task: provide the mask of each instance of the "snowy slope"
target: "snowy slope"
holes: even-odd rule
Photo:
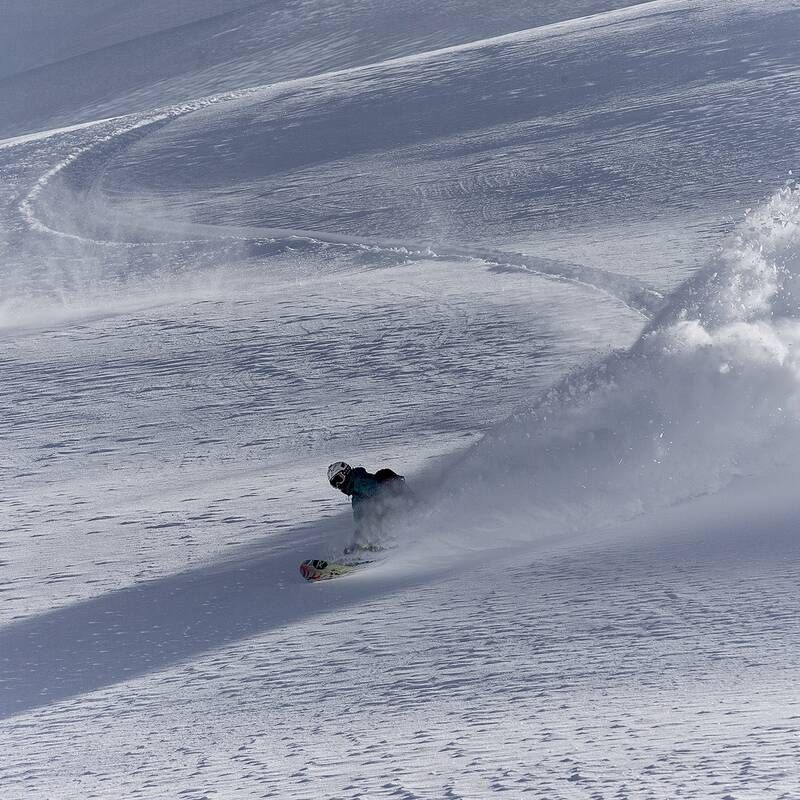
[[[800,443],[800,193],[791,182],[798,163],[800,9],[796,3],[566,0],[556,3],[281,2],[124,4],[85,0],[70,7],[12,1],[4,5],[0,39],[0,476],[0,713],[1,797],[465,797],[800,797],[796,656],[798,641],[797,454]],[[326,585],[307,586],[296,571],[302,557],[337,555],[351,534],[346,502],[325,484],[325,466],[339,458],[405,472],[418,506],[386,536],[391,551],[379,565]]]
[[[627,5],[609,0],[558,0],[543,7],[520,0],[514,0],[497,9],[475,0],[455,0],[434,4],[412,1],[388,4],[377,0],[202,0],[161,3],[154,0],[132,4],[97,0],[64,5],[43,0],[10,0],[4,4],[0,67],[0,102],[6,110],[0,123],[0,133],[25,127],[35,131],[54,121],[63,124],[137,110],[142,112],[167,102],[184,102],[213,93],[279,81],[470,41]]]

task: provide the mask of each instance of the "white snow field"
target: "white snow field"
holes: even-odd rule
[[[346,798],[749,799],[800,799],[800,188],[800,3],[796,0],[524,1],[266,0],[2,0],[0,18],[0,798]],[[404,472],[417,502],[389,531],[378,563],[336,581],[308,585],[297,572],[301,559],[339,555],[353,531],[347,499],[326,485],[326,466],[337,459]]]

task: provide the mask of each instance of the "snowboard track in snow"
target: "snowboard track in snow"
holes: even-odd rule
[[[284,87],[265,85],[217,95],[143,115],[132,115],[129,120],[115,119],[110,132],[102,131],[98,137],[73,150],[38,179],[19,205],[19,211],[30,230],[98,247],[153,248],[187,244],[219,243],[228,240],[245,241],[268,241],[288,246],[299,241],[381,253],[403,253],[410,259],[423,258],[438,260],[476,260],[503,268],[515,269],[588,286],[616,298],[646,318],[652,318],[663,305],[664,295],[653,286],[632,276],[575,263],[518,252],[442,242],[424,242],[387,238],[349,236],[294,228],[213,226],[191,223],[180,223],[178,239],[172,238],[169,226],[158,225],[153,219],[141,219],[136,222],[136,240],[124,237],[134,227],[116,218],[107,226],[114,229],[112,236],[98,236],[81,230],[85,220],[91,218],[93,227],[102,229],[106,203],[98,184],[106,162],[155,130],[183,117],[227,102],[243,100]],[[47,194],[56,183],[67,195],[57,199],[48,215],[38,207],[48,202]],[[73,231],[59,223],[66,202],[72,223]],[[108,126],[108,120],[77,127],[90,131],[97,126]],[[148,230],[160,236],[146,241],[141,236]],[[3,146],[12,147],[27,143],[27,136],[20,142],[11,141]],[[414,60],[430,55],[439,56],[445,50],[410,58]],[[463,47],[484,47],[484,41]],[[368,65],[355,71],[369,70],[376,65]]]

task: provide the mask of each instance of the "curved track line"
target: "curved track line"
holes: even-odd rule
[[[107,247],[153,247],[174,245],[177,241],[198,243],[226,240],[269,239],[327,244],[379,252],[399,252],[414,256],[440,260],[475,259],[507,269],[515,269],[586,285],[610,295],[649,319],[660,309],[664,298],[654,287],[633,277],[598,268],[524,253],[490,249],[483,247],[385,238],[361,237],[291,228],[217,226],[197,223],[180,225],[180,231],[193,237],[162,241],[134,242],[117,239],[100,239],[56,229],[36,215],[36,203],[55,177],[68,171],[103,145],[138,131],[143,137],[154,128],[212,105],[245,97],[254,90],[244,90],[233,95],[228,94],[205,99],[201,104],[192,104],[159,112],[120,127],[72,153],[54,166],[41,177],[19,205],[19,210],[31,230],[41,233]],[[150,223],[146,226],[152,233],[175,234],[174,227],[166,223]],[[126,225],[117,222],[115,228],[123,233]]]
[[[152,128],[214,105],[245,98],[260,91],[264,87],[255,87],[210,96],[190,103],[173,106],[144,115],[139,114],[128,117],[130,121],[82,147],[77,148],[38,179],[33,187],[18,205],[18,210],[31,230],[57,236],[100,245],[132,246],[136,243],[94,239],[56,229],[48,225],[36,215],[34,205],[43,192],[56,176],[65,172],[99,147],[123,136],[139,131],[144,134]],[[52,130],[0,142],[0,147],[14,147],[33,141],[76,130],[88,129],[118,120],[127,119],[123,117],[114,117],[68,128]]]
[[[599,19],[606,19],[610,25],[626,20],[650,16],[649,11],[659,12],[665,8],[678,8],[690,6],[688,0],[650,0],[635,5],[472,41],[362,65],[333,70],[312,75],[215,94],[184,103],[154,110],[151,114],[130,115],[135,121],[74,152],[42,176],[18,207],[20,211],[33,229],[72,238],[83,238],[52,229],[36,218],[32,208],[33,203],[51,180],[97,146],[129,132],[160,122],[166,122],[220,103],[243,99],[258,94],[264,95],[287,92],[323,81],[335,81],[393,67],[434,60],[441,57],[544,37],[596,26]],[[0,149],[10,148],[61,133],[85,129],[111,121],[125,119],[124,115],[38,133],[27,134],[0,141]]]
[[[148,115],[135,115],[130,121],[73,152],[41,176],[17,208],[31,230],[99,245],[129,247],[171,245],[177,242],[137,242],[92,238],[54,228],[37,215],[35,205],[55,177],[68,171],[100,147],[122,137],[139,132],[143,138],[152,128],[217,104],[284,92],[321,81],[368,73],[394,66],[421,62],[452,54],[526,40],[549,34],[555,35],[596,23],[598,18],[606,18],[613,22],[639,17],[645,12],[686,5],[686,0],[655,0],[635,6],[439,49],[297,79],[232,91],[155,111]],[[530,255],[463,245],[396,240],[385,238],[355,237],[295,229],[248,227],[235,228],[196,224],[181,225],[181,233],[196,234],[198,238],[176,240],[184,242],[218,241],[222,239],[248,239],[299,240],[381,251],[401,251],[409,254],[441,259],[463,258],[480,260],[509,269],[518,269],[587,285],[613,296],[646,317],[652,317],[662,305],[663,297],[655,288],[632,277],[588,266]],[[148,223],[147,229],[173,235],[175,230],[166,225]],[[27,136],[1,144],[11,146],[25,143]]]

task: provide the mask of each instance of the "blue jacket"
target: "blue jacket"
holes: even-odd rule
[[[369,507],[376,507],[380,505],[379,495],[387,496],[388,495],[397,494],[405,488],[404,479],[392,471],[387,469],[379,470],[377,474],[372,474],[362,467],[355,467],[351,471],[346,482],[342,487],[342,491],[351,497],[354,516],[357,520],[362,517]]]

